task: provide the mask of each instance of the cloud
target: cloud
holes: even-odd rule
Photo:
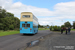
[[[53,17],[47,18],[49,17],[43,18],[39,18],[39,20],[38,20],[41,25],[59,25],[60,26],[64,24],[65,22],[70,21],[70,23],[72,24],[75,19],[75,17],[73,16],[60,16],[62,17],[58,16],[57,17]],[[73,20],[71,21],[69,20]]]
[[[25,5],[20,2],[12,3],[11,1],[8,3],[4,2],[6,3],[1,6],[4,7],[7,11],[15,14],[15,16],[19,16],[20,16],[21,12],[31,12],[37,16],[53,16],[53,12],[48,10],[47,8],[40,8],[28,5]],[[11,3],[11,4],[10,5],[10,3]],[[7,5],[6,6],[6,4],[7,4]],[[8,6],[8,7],[7,8],[7,6]],[[19,18],[20,18],[21,17],[19,17]]]
[[[5,3],[6,4],[1,4],[3,8],[4,8],[8,11],[13,13],[17,16],[20,15],[21,12],[31,12],[35,14],[37,16],[52,16],[53,15],[51,10],[50,12],[47,8],[40,8],[28,5],[25,5],[20,2],[12,3],[12,2],[8,0],[9,2],[8,4],[6,0]],[[3,2],[3,1],[2,0],[2,2]]]
[[[21,2],[16,2],[16,3],[13,3],[13,0],[8,0],[6,1],[6,0],[0,0],[0,6],[1,6],[6,9],[7,11],[10,12],[16,15],[15,16],[17,16],[18,18],[20,18],[20,14],[21,14],[21,12],[32,12],[36,16],[38,17],[39,20],[39,22],[41,25],[47,25],[47,24],[52,25],[52,22],[54,25],[62,25],[66,21],[66,19],[74,20],[75,19],[75,2],[61,2],[61,3],[57,3],[56,5],[54,5],[53,11],[50,10],[46,8],[38,8],[38,7],[35,7],[30,5],[26,5],[21,3]],[[43,18],[40,18],[38,17],[39,15],[40,17],[42,16]],[[62,20],[63,20],[63,23]],[[10,1],[8,2],[8,1]]]
[[[73,16],[74,15],[75,16],[74,12],[75,14],[75,2],[66,2],[64,3],[58,3],[54,6],[55,14],[57,15],[61,14],[59,15],[67,15],[70,16],[68,15]]]
[[[39,23],[42,25],[59,25],[59,26],[64,24],[64,23],[63,19],[65,18],[59,17],[51,17],[49,18],[39,18]],[[41,22],[40,23],[40,21],[41,21]]]
[[[2,8],[9,9],[10,9],[10,8],[12,4],[12,0],[0,0],[0,6],[2,6]]]

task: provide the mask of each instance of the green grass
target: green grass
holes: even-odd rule
[[[21,32],[19,31],[14,31],[16,30],[12,31],[0,31],[0,36],[4,36],[8,35],[17,34]]]
[[[75,31],[75,29],[70,29],[73,31]]]
[[[6,31],[0,30],[0,36],[4,36],[8,35],[19,34],[20,32],[21,31],[14,30],[10,30]],[[48,28],[44,29],[46,28],[40,28],[37,30],[50,30]]]
[[[46,28],[38,28],[38,30],[49,30],[49,28],[44,29]]]

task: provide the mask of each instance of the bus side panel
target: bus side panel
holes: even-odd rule
[[[34,34],[37,33],[38,33],[38,23],[37,25],[34,21],[33,23],[33,30]]]
[[[26,23],[24,22],[26,21],[20,21],[20,33],[23,34],[33,34],[33,22],[29,22],[29,21]],[[26,24],[30,24],[30,27],[29,27],[25,28],[27,27],[22,27],[22,24]]]

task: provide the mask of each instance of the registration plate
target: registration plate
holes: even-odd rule
[[[26,27],[25,29],[27,29]]]

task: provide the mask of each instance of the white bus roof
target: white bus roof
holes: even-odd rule
[[[22,12],[21,15],[20,21],[34,21],[31,19],[32,18],[34,17],[32,15],[31,18],[29,19],[26,19],[22,18],[22,15],[27,15],[25,14],[29,15],[29,14],[33,15],[33,13],[31,12]],[[36,18],[38,21],[37,17]]]
[[[33,14],[30,12],[22,12],[21,14],[26,13],[28,13]]]

